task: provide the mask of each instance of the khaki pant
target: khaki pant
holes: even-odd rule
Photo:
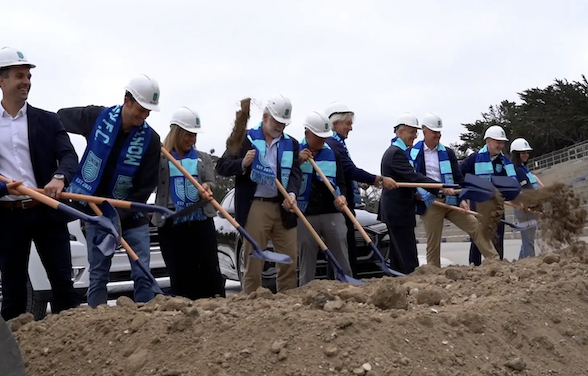
[[[421,216],[426,234],[427,240],[427,264],[435,265],[440,268],[440,257],[441,241],[444,219],[446,218],[470,236],[479,249],[481,254],[488,259],[493,258],[497,258],[498,254],[491,240],[484,237],[480,222],[472,215],[461,213],[455,210],[436,205],[430,205],[426,210],[425,214]]]
[[[249,212],[245,229],[256,242],[263,251],[266,247],[269,239],[271,238],[273,245],[274,251],[280,253],[288,255],[292,260],[291,264],[276,263],[277,277],[277,292],[283,292],[297,287],[297,236],[296,228],[286,229],[283,225],[281,215],[281,205],[278,203],[254,200],[252,204]],[[250,243],[244,239],[245,261],[245,270],[243,278],[243,292],[248,294],[254,291],[261,286],[261,281],[262,273],[265,261],[257,258],[249,257],[254,251]]]

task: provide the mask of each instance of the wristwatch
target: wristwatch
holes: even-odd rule
[[[53,177],[54,179],[61,180],[65,180],[65,176],[62,174],[54,174]]]

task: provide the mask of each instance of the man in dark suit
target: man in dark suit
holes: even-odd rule
[[[412,273],[419,266],[416,239],[414,230],[416,226],[415,211],[415,188],[401,188],[394,189],[383,189],[380,205],[379,216],[388,226],[390,237],[391,267],[406,274]],[[421,129],[418,120],[414,115],[407,113],[400,116],[394,128],[396,135],[391,141],[391,145],[384,153],[381,164],[381,175],[393,178],[396,182],[421,183],[438,183],[438,182],[416,171],[413,166],[413,162],[410,158],[409,150],[417,136],[418,129]],[[438,189],[426,189],[436,196]],[[424,190],[419,190],[421,196],[429,193]]]
[[[31,188],[42,187],[46,195],[57,199],[74,176],[78,162],[78,157],[64,128],[56,114],[30,106],[27,101],[31,85],[30,69],[36,66],[29,63],[22,52],[11,48],[3,48],[0,52],[0,85],[3,95],[0,110],[0,175],[16,180]],[[52,312],[56,313],[79,305],[79,300],[74,289],[71,277],[71,253],[67,223],[71,218],[26,196],[15,195],[10,191],[0,199],[0,270],[2,274],[3,299],[1,313],[5,321],[26,312],[27,296],[28,264],[31,242],[34,241],[41,260],[47,272],[53,293]]]
[[[146,120],[152,110],[158,111],[160,92],[158,83],[152,78],[145,75],[138,75],[130,80],[126,86],[123,105],[116,105],[111,107],[97,106],[76,107],[60,109],[57,113],[67,131],[84,136],[89,141],[81,160],[79,168],[68,189],[70,192],[142,203],[146,202],[158,183],[161,148],[160,136],[149,125]],[[112,256],[106,257],[93,242],[94,238],[102,236],[105,232],[96,225],[86,224],[90,281],[88,292],[88,304],[92,307],[107,303],[108,295],[107,286]],[[128,243],[144,265],[149,266],[150,258],[149,218],[146,212],[137,210],[117,209],[121,220],[122,236]],[[154,298],[154,294],[151,282],[135,263],[131,263],[131,276],[134,282],[134,301],[144,303]],[[83,209],[92,212],[88,207]]]
[[[484,236],[484,232],[480,223],[475,217],[464,213],[470,208],[466,200],[460,200],[456,196],[440,194],[435,199],[448,205],[458,206],[462,209],[463,213],[438,205],[431,205],[427,207],[422,201],[417,203],[417,214],[421,215],[427,239],[427,263],[441,268],[440,259],[441,241],[444,219],[448,219],[470,236],[487,259],[499,256],[498,255],[491,241]],[[442,124],[441,118],[437,114],[429,113],[423,117],[422,122],[424,140],[416,143],[411,149],[411,157],[414,162],[416,171],[425,175],[437,181],[449,184],[462,184],[464,180],[454,151],[440,143]]]
[[[296,204],[302,181],[302,174],[299,164],[299,141],[284,133],[285,128],[291,121],[292,106],[289,99],[276,94],[268,102],[264,110],[262,120],[258,125],[249,130],[238,153],[234,154],[227,150],[217,163],[216,170],[220,176],[235,176],[235,202],[236,220],[252,237],[260,247],[264,248],[271,237],[275,251],[290,256],[293,262],[289,264],[277,264],[277,291],[281,292],[297,287],[297,217],[291,211]],[[261,276],[264,264],[263,260],[251,257],[253,250],[250,242],[244,241],[245,263],[245,272],[243,278],[243,292],[247,294],[256,290],[261,284]],[[276,187],[275,180],[277,176],[290,196],[286,201]]]

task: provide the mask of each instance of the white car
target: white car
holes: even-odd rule
[[[31,252],[29,264],[29,282],[27,286],[27,312],[32,313],[37,320],[42,319],[47,313],[48,302],[52,299],[51,286],[33,241],[31,248]],[[74,287],[82,299],[82,305],[87,302],[86,294],[89,284],[89,267],[87,257],[86,240],[80,225],[80,219],[69,223],[72,265],[72,279],[74,283]],[[134,289],[128,257],[125,251],[119,247],[113,256],[108,285],[109,298],[114,299],[122,295],[132,295]],[[151,249],[150,269],[162,289],[169,288],[169,279],[164,261],[159,248],[156,229],[150,223]],[[154,195],[151,196],[147,203],[154,203]],[[0,278],[0,305],[2,300],[2,291]]]

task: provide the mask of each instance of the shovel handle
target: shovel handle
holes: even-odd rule
[[[353,214],[351,212],[346,204],[342,209],[342,210],[348,217],[354,225],[358,230],[364,239],[368,244],[372,242],[371,238],[369,236]],[[315,170],[319,175],[328,188],[334,196],[336,196],[334,188],[330,182],[316,163],[311,157],[309,161]]]
[[[468,214],[480,217],[480,213],[476,212],[477,211],[468,210],[464,212],[463,210],[458,207],[437,201],[434,201],[433,204],[439,206],[449,209],[459,211],[465,214]]]
[[[311,234],[321,249],[321,250],[326,251],[327,247],[316,231],[304,215],[300,210],[296,204],[293,209],[295,213],[300,219],[308,229]],[[290,197],[287,191],[282,185],[278,179],[275,179],[276,184],[278,189],[285,198],[287,199]]]
[[[454,184],[432,183],[406,183],[398,182],[396,183],[398,187],[409,188],[436,188],[440,189],[447,188],[458,188],[459,186],[458,184]]]
[[[117,207],[124,209],[131,209],[131,202],[127,201],[100,197],[73,193],[67,192],[62,192],[60,195],[61,198],[74,200],[75,201],[84,201],[89,203],[100,204],[104,201],[108,201],[112,206]],[[43,193],[43,189],[35,189],[38,193]]]
[[[189,181],[201,192],[204,190],[200,183],[168,152],[162,145],[161,147],[161,151],[164,156],[176,166]],[[227,219],[228,219],[232,226],[236,228],[240,227],[239,223],[213,198],[210,201],[216,209]]]
[[[138,256],[136,254],[132,249],[125,239],[121,237],[121,244],[127,253],[131,258],[134,261],[138,260]],[[101,216],[104,214],[103,213],[96,203],[88,201],[88,204],[97,216]]]
[[[26,195],[54,209],[58,210],[58,206],[62,203],[50,197],[38,192],[34,189],[25,186],[21,184],[21,185],[16,188],[17,191],[23,195]],[[7,183],[11,183],[13,181],[1,175],[0,176],[0,181],[3,181]]]

